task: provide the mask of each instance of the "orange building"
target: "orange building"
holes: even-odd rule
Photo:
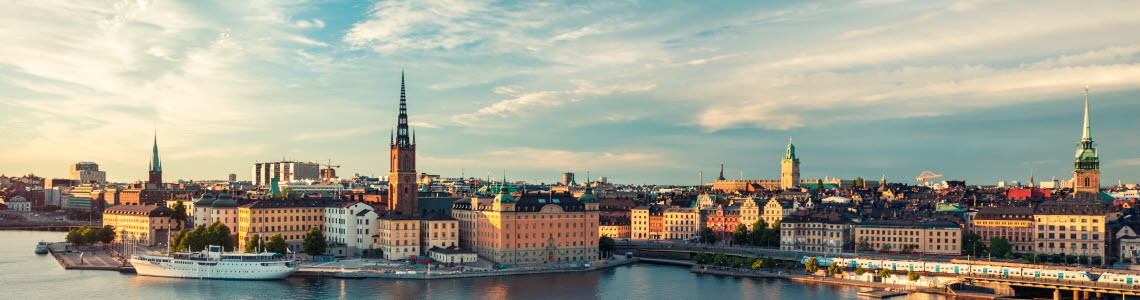
[[[523,192],[518,198],[502,191],[492,199],[475,197],[457,201],[453,204],[452,217],[459,219],[460,245],[487,259],[503,264],[536,264],[581,261],[590,261],[598,259],[599,205],[596,197],[592,197],[592,189],[588,188],[582,198],[577,199],[565,194],[559,195]]]

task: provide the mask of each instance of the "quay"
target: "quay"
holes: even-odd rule
[[[481,277],[527,275],[557,273],[585,272],[605,269],[637,263],[639,258],[623,258],[610,261],[608,263],[575,268],[547,268],[510,270],[512,269],[466,272],[429,273],[425,272],[405,273],[398,273],[375,270],[365,270],[357,268],[328,268],[311,266],[303,268],[290,276],[305,276],[356,279],[372,278],[385,279],[414,279],[421,280],[444,279]]]
[[[857,295],[862,296],[874,298],[888,298],[897,296],[908,295],[908,293],[901,292],[888,290],[874,290],[870,291],[865,291],[857,293]]]
[[[49,246],[49,252],[59,263],[64,269],[71,270],[105,270],[110,271],[133,272],[133,267],[126,265],[117,256],[117,252],[100,248],[84,247],[69,247],[67,243],[51,243]]]

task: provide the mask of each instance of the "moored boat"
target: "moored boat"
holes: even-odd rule
[[[46,242],[42,241],[37,244],[37,245],[35,249],[35,253],[38,254],[45,254],[49,253],[49,244]]]
[[[138,275],[165,277],[211,279],[260,280],[276,280],[283,279],[298,270],[299,266],[295,259],[290,258],[278,253],[267,252],[259,253],[237,253],[223,252],[220,246],[208,246],[205,250],[198,252],[179,252],[169,256],[136,254],[131,256],[130,261]]]

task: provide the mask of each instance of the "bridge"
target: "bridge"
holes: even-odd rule
[[[1115,295],[1120,295],[1122,300],[1130,296],[1140,296],[1140,286],[1120,283],[1081,281],[1047,278],[1029,278],[1023,277],[1015,278],[996,275],[964,275],[961,279],[975,283],[982,283],[1006,285],[1010,286],[1046,289],[1053,289],[1053,300],[1060,300],[1064,291],[1071,291],[1074,300],[1080,300],[1084,299],[1095,300],[1115,298]]]

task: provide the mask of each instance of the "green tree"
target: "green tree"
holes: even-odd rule
[[[716,236],[710,228],[704,228],[699,232],[698,237],[698,242],[705,244],[716,244],[717,240]]]
[[[757,246],[761,246],[765,244],[766,240],[765,239],[766,233],[769,229],[768,228],[768,224],[762,218],[753,223],[753,229],[749,233],[749,239],[753,245]]]
[[[866,237],[862,237],[857,244],[856,249],[858,251],[866,252],[870,252],[873,251],[873,245],[868,241],[870,240]]]
[[[83,236],[84,243],[96,243],[100,241],[100,229],[91,228],[87,228],[82,232]]]
[[[841,274],[843,273],[842,268],[839,264],[838,262],[833,262],[831,266],[829,266],[827,270],[827,274],[830,276]]]
[[[1102,262],[1102,257],[1098,255],[1095,255],[1090,258],[1090,264],[1093,265],[1100,265]]]
[[[219,221],[216,221],[207,228],[206,239],[209,245],[213,245],[222,246],[225,251],[233,251],[234,243],[230,229],[224,224]]]
[[[745,224],[742,223],[737,225],[736,230],[732,234],[731,240],[733,245],[744,245],[749,244],[749,232]]]
[[[816,191],[821,194],[823,193],[824,189],[824,185],[822,179],[819,179],[817,182],[816,187]]]
[[[105,225],[99,230],[98,234],[98,238],[99,242],[106,243],[110,243],[114,241],[116,237],[116,232],[113,226],[109,225]]]
[[[1032,263],[1036,261],[1034,260],[1040,259],[1033,253],[1028,253],[1022,258],[1027,262]]]
[[[609,257],[613,251],[616,251],[616,241],[612,238],[607,236],[603,236],[599,238],[599,243],[598,243],[600,251],[604,257]]]
[[[1117,257],[1113,256],[1108,256],[1105,260],[1105,264],[1110,265],[1112,265],[1119,261],[1119,260]]]
[[[861,189],[865,188],[865,182],[863,178],[859,177],[858,177],[853,181],[852,188],[855,189]]]
[[[68,234],[66,235],[65,240],[69,243],[77,245],[82,245],[86,244],[84,237],[83,232],[90,228],[86,225],[84,225],[79,228],[69,230]]]
[[[293,200],[297,198],[297,195],[295,191],[291,188],[286,188],[281,191],[281,196],[284,200],[285,199]]]
[[[809,274],[807,275],[812,275],[818,271],[819,267],[816,257],[811,257],[806,261],[805,266],[805,271]]]
[[[187,213],[186,208],[181,201],[175,201],[171,208],[173,212],[170,217],[173,220],[178,222],[177,229],[182,229],[185,225],[187,218]]]
[[[970,255],[976,257],[981,257],[986,251],[986,245],[982,241],[981,236],[976,234],[970,234],[965,237],[963,244],[963,250],[964,254]]]
[[[883,278],[890,278],[892,275],[891,271],[887,269],[881,269],[878,273],[879,276]]]
[[[208,231],[207,227],[204,225],[198,225],[197,227],[187,233],[185,237],[181,242],[181,244],[183,251],[195,252],[203,250],[210,243]]]
[[[999,237],[995,237],[990,239],[989,253],[992,257],[1003,258],[1011,253],[1012,246],[1006,238]]]
[[[854,271],[854,272],[857,276],[861,276],[867,272],[867,270],[861,266],[858,266]]]
[[[273,252],[277,253],[284,254],[288,252],[288,246],[281,234],[276,234],[269,238],[269,239],[265,246],[267,252]]]
[[[921,277],[920,275],[912,270],[911,270],[907,272],[907,277],[909,281],[916,281],[920,279]]]
[[[770,257],[767,257],[762,260],[764,261],[763,266],[765,268],[771,269],[776,267],[777,263],[775,259]]]
[[[188,234],[188,230],[184,229],[179,230],[171,243],[171,252],[182,252],[186,251],[185,245],[185,241]]]
[[[327,250],[328,244],[322,232],[319,228],[314,226],[307,233],[303,242],[303,252],[312,256],[324,254]]]
[[[728,264],[728,260],[727,256],[723,253],[718,253],[713,256],[712,261],[712,265],[724,266]]]
[[[259,234],[254,234],[249,236],[247,240],[243,249],[245,253],[256,253],[261,252],[262,245],[263,242]]]
[[[780,245],[781,225],[779,220],[775,220],[771,225],[771,228],[765,232],[765,246],[771,247]]]

